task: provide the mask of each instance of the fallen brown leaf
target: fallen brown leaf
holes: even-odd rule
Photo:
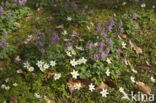
[[[4,61],[1,61],[0,59],[0,70],[3,70],[4,65]]]
[[[63,25],[59,25],[55,28],[60,29],[64,29],[64,25],[62,24]]]
[[[14,24],[20,27],[20,23],[16,22],[14,22]]]
[[[21,69],[20,69],[16,71],[19,71],[17,72],[23,74],[26,80],[27,80],[26,73],[27,72],[25,72]]]
[[[14,96],[12,96],[10,100],[10,103],[20,103],[20,101]]]
[[[108,85],[103,82],[101,82],[96,89],[98,90],[103,89],[107,89],[108,87]]]
[[[54,72],[47,72],[49,73],[45,75],[45,78],[48,79],[53,75],[54,75]]]
[[[79,80],[75,81],[71,81],[67,83],[67,85],[71,93],[74,91],[74,85],[78,83],[81,83],[81,81]]]
[[[105,82],[109,87],[114,88],[116,89],[114,90],[118,90],[118,87],[111,79],[107,78]]]
[[[54,103],[51,99],[46,96],[44,96],[44,98],[47,102],[48,103]]]
[[[19,61],[15,60],[14,59],[14,63],[18,65],[19,63]]]
[[[143,83],[144,82],[136,82],[136,86],[135,84],[136,89],[137,89],[142,92],[149,95],[151,92],[151,88]]]
[[[120,36],[122,39],[126,39],[127,37],[127,35],[125,34],[120,34]]]
[[[36,10],[40,13],[43,13],[44,9],[43,7],[40,7]]]
[[[137,52],[135,53],[141,54],[143,52],[141,48],[137,46],[133,43],[132,44],[131,40],[129,40],[130,48],[132,50]]]

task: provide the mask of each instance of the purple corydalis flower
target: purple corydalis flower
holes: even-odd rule
[[[99,60],[99,55],[98,54],[94,54],[93,59],[95,61]]]
[[[88,5],[84,5],[86,6],[83,8],[88,9]]]
[[[102,52],[101,55],[101,59],[105,59],[106,54],[104,53],[106,52]]]
[[[137,17],[137,15],[135,11],[132,15],[132,19],[136,19]]]
[[[71,4],[72,7],[76,9],[78,8],[77,4],[73,1]]]
[[[96,28],[96,31],[99,32],[101,31],[101,26],[99,24]]]
[[[101,34],[105,39],[106,37],[105,28],[104,27]]]
[[[12,13],[10,11],[7,16],[9,20],[12,16]]]
[[[92,45],[93,47],[93,43],[90,41],[89,40],[86,44],[86,49],[90,49],[91,47]]]
[[[110,49],[108,48],[107,47],[105,53],[108,54],[110,53]]]
[[[115,26],[113,25],[115,24],[113,18],[110,23],[111,26]]]
[[[3,8],[4,7],[0,6],[0,15],[2,15],[4,11],[3,12]]]
[[[5,39],[3,37],[0,41],[0,47],[4,48],[7,47],[7,43]]]
[[[119,48],[117,51],[117,55],[118,53],[120,55],[122,52],[121,48],[120,50]]]
[[[7,6],[9,6],[10,5],[8,1],[6,1],[5,4]]]
[[[54,32],[52,36],[51,43],[54,44],[60,40],[59,36],[55,33],[57,32]]]
[[[109,25],[108,27],[108,31],[111,32],[112,32],[112,25]]]
[[[26,5],[24,4],[28,1],[26,0],[19,0],[19,5],[21,6]]]
[[[104,44],[104,40],[103,40],[99,43],[100,49],[103,49]]]
[[[91,9],[89,13],[92,14],[95,12],[92,10]]]
[[[108,44],[111,46],[113,46],[113,43],[111,39],[108,41]]]
[[[8,32],[4,30],[3,33],[3,35],[8,35]]]
[[[121,28],[123,26],[123,22],[120,20],[119,24],[119,28]]]
[[[41,48],[40,51],[43,55],[45,53],[45,49],[43,48]]]

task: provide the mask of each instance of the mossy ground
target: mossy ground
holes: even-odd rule
[[[136,81],[141,81],[148,85],[152,90],[152,94],[153,92],[156,96],[156,82],[155,84],[150,81],[150,77],[152,76],[156,77],[156,31],[155,29],[156,25],[155,21],[154,24],[152,21],[156,20],[156,16],[155,12],[150,9],[146,9],[138,7],[137,6],[132,4],[130,5],[124,6],[120,5],[121,7],[110,4],[106,4],[106,3],[101,1],[99,2],[94,1],[96,0],[90,1],[79,0],[78,3],[82,4],[82,6],[87,5],[89,6],[89,9],[85,9],[85,13],[88,14],[90,10],[94,10],[94,14],[89,14],[90,21],[87,22],[89,23],[84,26],[70,25],[66,27],[65,26],[66,30],[79,30],[85,37],[85,31],[84,27],[90,23],[91,22],[99,24],[103,24],[106,20],[113,18],[115,13],[118,16],[122,15],[126,13],[130,13],[137,12],[141,14],[142,12],[147,14],[148,16],[148,12],[150,17],[142,17],[140,25],[143,25],[135,35],[127,35],[127,38],[125,40],[128,44],[129,40],[130,40],[142,49],[143,53],[142,54],[138,54],[131,50],[127,50],[125,54],[127,59],[130,61],[133,66],[138,72],[139,73],[135,74],[131,72],[130,67],[124,69],[127,69],[127,71],[121,74],[119,79],[113,81],[116,83],[120,86],[127,88],[126,92],[127,91],[136,91],[133,84],[131,84],[129,80],[127,78],[131,75],[135,76],[136,77]],[[18,22],[20,25],[20,29],[10,34],[6,37],[5,37],[9,43],[15,45],[17,49],[15,53],[11,55],[11,57],[6,60],[5,61],[5,66],[4,72],[0,72],[0,76],[1,80],[2,80],[9,77],[9,78],[16,79],[21,82],[21,86],[17,87],[26,91],[27,96],[27,99],[24,99],[25,95],[25,93],[21,94],[20,100],[24,100],[20,102],[23,103],[30,103],[29,96],[30,98],[34,95],[30,93],[33,91],[29,88],[33,86],[26,86],[28,81],[22,82],[25,79],[20,75],[14,75],[16,71],[17,68],[21,68],[21,66],[19,66],[13,63],[13,58],[17,55],[21,55],[24,48],[21,43],[30,35],[37,35],[32,32],[36,28],[40,29],[40,30],[48,28],[52,29],[56,29],[55,27],[61,24],[56,15],[54,15],[58,13],[54,10],[55,6],[51,7],[45,7],[44,6],[43,11],[38,11],[32,7],[28,16],[29,17],[27,17],[20,20]],[[92,92],[87,92],[86,94],[86,89],[83,89],[80,93],[79,91],[72,94],[69,94],[69,92],[65,92],[59,93],[55,92],[60,88],[55,88],[53,89],[57,89],[52,91],[48,89],[48,92],[54,92],[48,96],[52,96],[51,100],[57,103],[63,103],[63,102],[67,103],[71,102],[72,103],[96,103],[100,97],[97,93],[93,94]],[[111,95],[107,98],[103,100],[103,103],[131,103],[128,101],[123,101],[120,99],[122,95],[114,90],[113,89]],[[44,103],[44,101],[40,101],[34,100],[31,103]],[[34,82],[34,87],[36,87],[41,84],[35,83]],[[47,89],[48,88],[43,86],[42,91],[47,90]],[[12,92],[16,94],[16,92],[21,89],[19,89],[12,91]],[[10,73],[9,74],[5,71],[10,71]],[[63,89],[68,91],[68,89],[67,88]],[[5,98],[8,99],[9,101],[9,98]],[[131,45],[126,45],[129,46]],[[30,52],[32,51],[27,51]]]

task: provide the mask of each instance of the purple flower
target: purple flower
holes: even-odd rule
[[[106,52],[102,52],[101,55],[101,59],[105,59],[106,54],[104,53]]]
[[[104,40],[103,40],[98,44],[100,45],[100,49],[103,49],[104,44]]]
[[[111,26],[115,26],[113,25],[115,24],[113,18],[110,23]]]
[[[6,1],[5,4],[7,6],[9,6],[10,5],[8,1]]]
[[[4,2],[1,2],[1,5],[4,6]]]
[[[100,32],[101,30],[101,26],[99,24],[96,29],[97,32]]]
[[[78,8],[77,4],[73,1],[71,4],[72,7],[76,9]]]
[[[88,5],[84,5],[86,6],[83,8],[88,9]]]
[[[26,0],[19,0],[19,5],[21,6],[26,5],[24,4],[28,1]]]
[[[5,39],[3,37],[0,41],[0,47],[4,48],[7,47],[7,43]]]
[[[108,27],[108,31],[111,32],[112,32],[112,25],[109,25]]]
[[[123,26],[123,22],[120,20],[119,24],[119,28],[121,28]]]
[[[104,27],[101,34],[105,39],[106,37],[105,28]]]
[[[52,36],[51,43],[54,44],[60,40],[59,36],[55,33],[57,32],[54,32]]]
[[[122,52],[121,48],[120,50],[119,48],[117,51],[117,55],[118,53],[120,55]]]
[[[92,45],[93,47],[93,43],[90,41],[89,40],[86,44],[86,49],[90,49],[91,47]]]
[[[91,9],[89,13],[92,14],[95,12],[92,10]]]
[[[137,17],[137,15],[135,11],[132,16],[132,19],[136,19]]]
[[[3,12],[3,8],[4,7],[0,6],[0,15],[2,15],[4,11]]]
[[[113,43],[111,39],[108,41],[108,44],[111,46],[113,46]]]
[[[9,20],[12,16],[12,13],[10,11],[7,16]]]
[[[8,35],[8,32],[4,30],[3,33],[3,35]]]
[[[105,53],[108,54],[110,53],[110,49],[108,48],[107,47]]]
[[[95,61],[99,60],[99,55],[98,54],[94,54],[93,60]]]
[[[45,49],[43,48],[39,50],[41,51],[40,52],[43,54],[45,53]]]

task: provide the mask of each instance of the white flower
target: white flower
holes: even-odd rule
[[[10,88],[10,86],[5,86],[5,90],[9,90]]]
[[[76,54],[75,50],[71,50],[71,52],[73,55],[77,55]]]
[[[35,64],[39,67],[43,67],[41,66],[45,63],[44,62],[40,60],[41,61],[39,61]]]
[[[71,57],[72,56],[70,52],[66,51],[68,52],[66,52],[67,56]]]
[[[19,73],[23,73],[24,72],[20,69],[15,72]]]
[[[77,75],[78,77],[79,75],[78,71],[73,70],[73,72],[71,72],[73,78],[77,79]]]
[[[9,80],[9,78],[6,78],[5,80],[6,84]]]
[[[76,46],[76,49],[84,51],[82,50],[85,50],[81,47]]]
[[[56,74],[55,72],[54,77],[55,81],[56,80],[60,78],[61,76],[61,74]]]
[[[110,76],[110,72],[108,68],[106,72],[105,72],[107,76]]]
[[[2,103],[6,103],[6,101],[5,101]]]
[[[93,85],[92,82],[89,86],[89,90],[91,91],[95,90],[95,85]]]
[[[62,33],[62,35],[67,35],[68,34],[66,30],[65,29]]]
[[[17,61],[21,61],[20,57],[18,56],[14,59]]]
[[[132,69],[132,72],[137,73],[139,73],[134,69]]]
[[[24,67],[27,68],[29,68],[30,65],[28,61],[24,63]]]
[[[70,46],[66,49],[69,51],[73,50],[73,48],[74,47]]]
[[[19,85],[16,83],[13,84],[14,88],[15,87]]]
[[[131,76],[130,78],[133,83],[135,83],[135,78]]]
[[[74,59],[70,61],[70,64],[75,67],[78,63],[74,60],[76,59]]]
[[[98,45],[97,41],[95,44],[94,42],[94,46],[97,46]]]
[[[34,71],[34,67],[29,67],[28,70],[29,71],[31,72]]]
[[[40,93],[36,93],[33,95],[37,98],[41,98],[42,97],[38,94]]]
[[[126,48],[126,45],[128,45],[124,42],[122,42],[122,48]]]
[[[101,89],[103,90],[99,93],[102,94],[102,97],[107,97],[107,94],[109,94],[107,90],[108,89]]]
[[[112,63],[110,58],[107,58],[106,62],[109,64],[111,64]]]
[[[141,5],[142,8],[146,7],[146,4],[144,3],[142,4]]]
[[[81,59],[82,63],[86,64],[87,60],[87,58],[86,60],[83,56]]]
[[[46,69],[42,67],[41,68],[40,66],[40,69],[43,73]]]
[[[122,4],[123,6],[127,4],[128,3],[124,2]]]
[[[154,10],[155,6],[155,5],[153,5],[152,7]]]
[[[43,67],[45,68],[43,69],[48,69],[49,68],[49,64],[45,63]]]
[[[125,59],[124,61],[126,65],[128,65],[128,61]]]
[[[119,90],[121,93],[125,91],[124,90],[121,86],[119,89]]]
[[[70,21],[73,19],[71,17],[67,17],[67,20]]]
[[[156,80],[155,81],[154,77],[151,77],[151,80],[154,84]]]
[[[4,89],[6,86],[5,84],[2,84],[1,87],[2,88]]]
[[[81,86],[81,83],[76,83],[74,86],[75,89],[80,90]]]
[[[55,66],[56,65],[56,61],[50,61],[50,64],[51,66]]]
[[[87,29],[90,30],[90,27],[88,26],[87,25]]]

